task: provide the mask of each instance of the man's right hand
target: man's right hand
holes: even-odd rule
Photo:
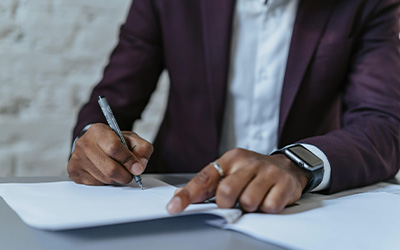
[[[71,179],[76,183],[90,185],[100,185],[118,183],[126,184],[131,182],[133,178],[132,174],[139,175],[145,170],[147,163],[153,151],[153,146],[148,142],[134,133],[129,131],[122,132],[129,149],[125,147],[115,132],[108,126],[99,122],[90,126],[86,133],[76,140],[75,147],[68,164],[67,170]]]

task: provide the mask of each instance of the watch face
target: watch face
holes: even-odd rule
[[[300,145],[296,145],[287,149],[291,152],[306,163],[311,168],[318,168],[322,166],[323,166],[323,161],[308,150],[304,147]]]

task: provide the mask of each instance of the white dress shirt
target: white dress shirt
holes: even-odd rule
[[[277,149],[280,101],[289,48],[298,6],[299,0],[269,0],[266,4],[264,0],[237,0],[234,16],[231,46],[231,57],[227,93],[220,149],[220,154],[237,147],[245,148],[263,154],[270,154],[273,150]],[[328,187],[330,178],[330,165],[328,159],[322,151],[313,145],[302,144],[308,149],[324,161],[324,176],[320,185],[312,191],[318,191]]]

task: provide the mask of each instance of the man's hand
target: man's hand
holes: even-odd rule
[[[245,211],[252,212],[258,209],[266,213],[278,213],[282,211],[286,205],[296,202],[300,197],[309,179],[311,174],[296,166],[292,161],[282,154],[272,155],[274,156],[263,155],[250,151],[242,149],[233,149],[225,154],[216,161],[223,170],[225,176],[221,181],[218,172],[211,163],[202,170],[183,188],[177,191],[167,207],[169,213],[174,214],[183,211],[189,204],[194,203],[201,202],[215,195],[218,207],[223,208],[231,208],[238,202]]]
[[[133,178],[132,174],[139,175],[145,170],[147,163],[153,151],[153,146],[148,142],[132,132],[122,132],[125,139],[128,145],[129,149],[125,147],[117,135],[105,124],[98,123],[92,125],[85,134],[78,139],[75,144],[75,148],[72,154],[67,168],[70,178],[77,183],[91,185],[100,185],[116,183],[128,184]]]

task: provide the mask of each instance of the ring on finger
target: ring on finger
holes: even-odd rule
[[[224,178],[225,176],[224,172],[221,166],[215,161],[210,163],[211,164],[212,164],[217,171],[219,175],[220,179]]]

